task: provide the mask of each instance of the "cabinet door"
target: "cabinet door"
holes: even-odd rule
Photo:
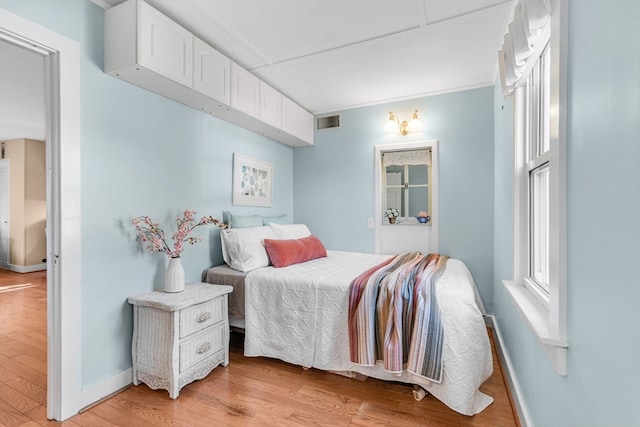
[[[260,120],[277,128],[281,128],[282,99],[282,95],[276,90],[260,80],[260,92],[259,115]]]
[[[140,2],[139,46],[140,64],[169,78],[188,87],[192,87],[193,75],[192,71],[193,61],[193,38],[192,34],[164,15],[144,2]]]
[[[259,86],[260,80],[255,76],[234,62],[231,62],[231,106],[255,118],[259,118]]]
[[[315,119],[313,115],[307,111],[302,108],[299,113],[299,135],[297,135],[299,138],[313,145],[314,141]]]
[[[194,51],[194,71],[193,88],[197,91],[218,101],[228,106],[230,102],[230,72],[231,60],[198,38],[193,37]]]
[[[299,119],[300,107],[290,99],[283,97],[282,102],[282,130],[292,135],[298,136],[299,130]]]

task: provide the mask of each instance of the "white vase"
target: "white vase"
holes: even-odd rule
[[[165,292],[175,293],[184,291],[185,287],[185,275],[183,267],[181,263],[181,257],[169,258],[169,264],[166,271],[165,278]]]

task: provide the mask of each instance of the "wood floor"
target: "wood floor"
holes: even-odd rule
[[[42,426],[51,425],[96,427],[105,426],[312,426],[374,426],[511,427],[517,425],[494,350],[494,373],[480,389],[495,398],[495,402],[480,414],[470,417],[458,415],[430,395],[420,402],[415,401],[408,386],[371,379],[360,381],[312,369],[307,370],[275,360],[263,358],[244,358],[242,351],[242,335],[232,334],[230,366],[216,368],[210,375],[183,388],[177,400],[170,400],[166,391],[149,389],[146,385],[132,386],[60,424],[46,420],[46,272],[19,274],[0,270],[0,426]]]

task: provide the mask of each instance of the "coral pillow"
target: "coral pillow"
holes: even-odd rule
[[[290,265],[304,262],[310,260],[327,256],[326,250],[321,241],[316,236],[310,235],[310,236],[298,239],[277,240],[269,239],[264,239],[265,248],[274,267],[285,267]]]

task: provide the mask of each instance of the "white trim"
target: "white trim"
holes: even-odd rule
[[[523,116],[524,106],[523,98],[516,93],[514,137],[515,142],[514,160],[514,280],[503,280],[504,286],[534,334],[558,374],[566,376],[567,370],[567,272],[566,237],[566,117],[567,93],[566,70],[568,53],[567,44],[567,3],[560,0],[553,0],[553,11],[550,22],[551,38],[550,44],[551,70],[550,104],[550,148],[547,155],[550,165],[549,206],[549,290],[548,301],[535,293],[527,285],[529,257],[528,238],[528,175],[526,145],[518,143],[526,138],[526,128],[519,118]],[[525,90],[518,87],[515,92]]]
[[[537,298],[527,288],[515,281],[502,280],[502,282],[515,305],[519,310],[528,325],[533,332],[541,347],[554,368],[557,374],[564,376],[567,374],[567,364],[566,360],[568,344],[567,339],[559,334],[553,329],[548,306],[541,304]]]
[[[80,51],[78,43],[17,15],[0,8],[0,38],[14,42],[22,41],[21,45],[26,46],[25,42],[39,52],[46,52],[45,89],[47,100],[47,268],[48,309],[47,320],[47,357],[48,361],[47,378],[47,418],[61,421],[76,414],[81,407],[81,310],[80,188]]]
[[[534,425],[525,402],[523,393],[518,380],[506,346],[503,345],[504,340],[497,322],[493,315],[487,315],[484,319],[488,319],[494,333],[497,342],[495,343],[498,351],[498,356],[505,372],[502,372],[506,378],[508,386],[512,393],[513,404],[514,404],[521,427],[533,427]]]
[[[36,264],[25,266],[16,265],[12,264],[8,264],[6,268],[8,270],[20,273],[27,273],[39,271],[46,270],[47,266],[45,262],[41,264]]]
[[[11,164],[10,160],[2,158],[0,161],[0,165],[6,172],[4,182],[0,182],[0,186],[5,186],[6,200],[0,200],[0,203],[5,203],[6,217],[5,236],[3,236],[3,241],[0,241],[0,245],[4,246],[6,243],[5,253],[6,251],[6,259],[0,260],[0,268],[8,268],[11,260],[10,253],[11,226],[10,213],[10,209],[7,208],[11,199],[11,188],[10,184]],[[4,142],[2,142],[2,146],[4,149]],[[4,191],[0,188],[0,192]]]
[[[339,106],[328,110],[310,111],[313,115],[321,115],[333,112],[334,111],[339,111],[343,112],[347,110],[385,104],[410,100],[445,94],[454,93],[494,86],[496,80],[492,80],[486,82],[472,85],[468,85],[451,88],[440,90],[436,90],[404,96],[373,101],[354,104]]]
[[[567,333],[567,223],[566,159],[567,111],[567,64],[569,55],[568,48],[568,2],[560,0],[552,1],[553,13],[551,17],[551,84],[550,99],[551,107],[549,116],[550,126],[550,142],[555,158],[562,162],[562,166],[550,171],[550,205],[557,208],[550,211],[550,277],[556,277],[558,285],[550,290],[550,317],[553,323],[552,327],[558,334],[560,338],[566,341]]]
[[[430,185],[432,186],[431,191],[432,201],[431,222],[431,240],[434,244],[430,247],[430,251],[435,252],[439,252],[439,180],[438,182],[439,172],[438,165],[439,163],[438,140],[424,140],[418,141],[397,143],[379,144],[374,146],[374,171],[375,177],[374,192],[374,219],[375,229],[374,246],[376,255],[381,253],[383,220],[382,219],[383,214],[382,199],[382,154],[388,151],[411,150],[430,148],[432,151],[431,160],[432,173]],[[414,224],[421,227],[416,221]]]
[[[107,3],[107,1],[103,0],[91,0],[91,1],[105,10],[107,10],[114,6],[110,5],[112,4]]]
[[[132,384],[133,372],[132,368],[129,368],[107,379],[102,381],[98,384],[86,389],[82,391],[82,408],[84,408],[91,405]]]
[[[543,304],[536,298],[531,296],[531,290],[515,281],[503,280],[503,284],[516,305],[519,307],[524,316],[540,343],[544,345],[558,347],[566,349],[568,345],[566,339],[557,335],[548,321],[549,313],[548,307]]]

